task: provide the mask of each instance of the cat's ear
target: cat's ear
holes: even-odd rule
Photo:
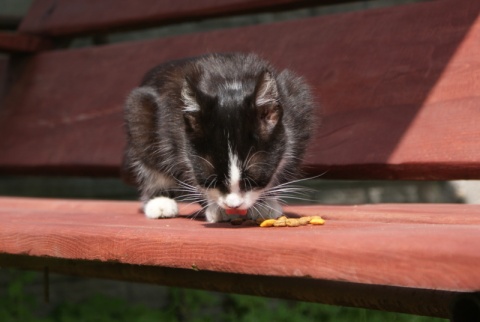
[[[265,71],[260,77],[255,90],[255,104],[259,118],[260,118],[261,130],[265,135],[269,135],[281,119],[282,115],[282,109],[279,100],[279,96],[277,84],[275,79],[269,71]]]
[[[191,82],[187,79],[184,83],[181,92],[182,110],[186,127],[187,132],[191,133],[195,133],[199,134],[201,130],[200,121],[199,119],[201,110],[196,94],[192,86]]]
[[[182,108],[183,112],[189,113],[194,112],[199,112],[200,108],[199,104],[197,100],[196,94],[190,80],[186,78],[186,80],[183,84],[181,92]]]
[[[159,96],[152,87],[145,86],[134,89],[128,97],[126,101],[124,114],[129,135],[129,140],[132,145],[138,147],[140,151],[146,150],[151,144],[152,138],[151,133],[155,133],[155,128],[158,117],[156,112],[159,108],[160,102]]]

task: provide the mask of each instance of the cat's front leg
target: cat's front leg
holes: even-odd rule
[[[153,198],[144,203],[143,210],[146,217],[151,219],[164,218],[171,218],[177,216],[178,212],[178,207],[176,201],[170,198],[161,196],[159,197]]]
[[[275,219],[279,217],[283,214],[282,206],[280,204],[277,199],[273,198],[268,199],[257,202],[254,206],[249,209],[248,213],[248,217],[253,220],[260,218],[265,219]]]
[[[220,207],[216,204],[211,204],[206,208],[205,213],[206,218],[207,222],[212,223],[227,221],[231,218],[225,213],[224,209]]]

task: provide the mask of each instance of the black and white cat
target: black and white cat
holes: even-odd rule
[[[214,54],[162,64],[148,72],[141,85],[130,94],[125,105],[125,118],[128,142],[125,161],[127,168],[134,173],[140,190],[144,213],[149,218],[164,218],[177,216],[178,208],[175,199],[200,202],[204,208],[207,222],[228,221],[230,212],[245,213],[252,219],[259,217],[275,218],[281,215],[282,209],[278,199],[278,193],[284,184],[298,177],[300,163],[313,126],[313,112],[314,106],[310,90],[303,80],[286,70],[279,73],[267,62],[252,54],[232,53],[228,54]]]

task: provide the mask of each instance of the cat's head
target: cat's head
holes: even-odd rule
[[[206,197],[209,203],[215,203],[224,209],[235,208],[246,210],[253,206],[270,186],[275,182],[278,170],[287,145],[286,131],[282,122],[284,114],[278,86],[272,71],[262,70],[256,74],[238,79],[223,77],[213,80],[202,74],[193,75],[185,80],[181,94],[187,142],[187,156],[191,163],[197,185]]]

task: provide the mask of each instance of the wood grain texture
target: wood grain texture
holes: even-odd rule
[[[398,296],[405,289],[420,290],[419,295],[430,289],[433,297],[448,293],[480,291],[480,277],[478,273],[480,262],[480,205],[417,205],[307,206],[287,207],[286,211],[292,214],[321,214],[326,220],[326,225],[289,228],[269,228],[234,226],[228,223],[209,224],[198,218],[185,217],[194,213],[199,207],[181,204],[182,217],[168,220],[147,220],[139,211],[137,202],[86,201],[44,199],[0,198],[0,214],[2,221],[0,228],[0,253],[57,259],[178,269],[185,271],[196,269],[207,272],[212,279],[205,283],[192,283],[203,289],[215,284],[216,273],[221,280],[224,273],[253,277],[259,283],[257,292],[267,296],[282,296],[281,290],[262,288],[261,277],[273,277],[281,284],[283,279],[292,286],[290,298],[305,296],[309,300],[317,300],[326,296],[320,292],[317,299],[310,289],[305,293],[300,286],[310,283],[345,283],[344,290],[350,285],[359,298],[353,299],[351,295],[337,295],[336,301],[349,301],[343,305],[359,305],[363,295],[359,288],[364,284],[364,290],[378,287],[395,288]],[[402,307],[402,302],[409,299],[396,298],[397,307]],[[298,289],[290,283],[289,279],[298,280]],[[111,272],[112,278],[123,278]],[[107,269],[100,274],[110,275]],[[432,302],[430,310],[438,303]]]
[[[60,37],[107,32],[126,29],[131,29],[162,25],[209,18],[260,12],[267,12],[299,8],[314,4],[319,5],[346,2],[346,0],[324,0],[320,1],[306,0],[207,0],[198,1],[152,0],[144,0],[140,3],[127,0],[104,0],[100,1],[90,0],[38,0],[33,3],[19,28],[22,32]]]
[[[32,35],[18,33],[8,32],[0,32],[0,52],[13,53],[31,53],[49,49],[53,48],[53,43],[48,39]]]
[[[42,53],[28,60],[7,98],[0,124],[0,173],[42,173],[96,175],[118,175],[124,144],[122,106],[127,93],[137,85],[145,72],[154,65],[176,58],[218,51],[256,51],[282,69],[288,68],[304,76],[311,85],[324,117],[309,148],[304,168],[308,174],[325,173],[324,177],[336,178],[401,179],[480,179],[480,129],[479,125],[480,51],[480,2],[475,0],[441,0],[397,7],[204,33],[100,47]]]

